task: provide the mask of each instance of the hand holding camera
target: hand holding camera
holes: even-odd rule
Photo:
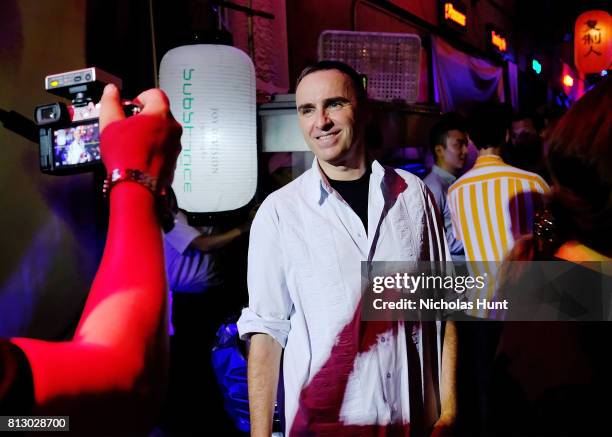
[[[124,171],[128,169],[137,170],[157,179],[158,192],[171,183],[177,157],[181,150],[180,141],[182,130],[180,125],[171,114],[167,97],[161,90],[153,89],[143,92],[133,102],[142,106],[142,110],[135,116],[126,118],[122,105],[117,87],[113,85],[107,85],[102,96],[100,113],[101,147],[102,159],[110,176],[115,170]]]

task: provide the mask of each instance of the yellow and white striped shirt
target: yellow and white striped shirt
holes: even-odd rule
[[[500,261],[513,246],[519,236],[532,232],[533,216],[543,197],[550,189],[546,182],[536,174],[519,169],[504,163],[500,157],[495,155],[479,156],[473,168],[456,181],[448,190],[448,201],[456,238],[463,242],[467,261]]]
[[[500,264],[504,257],[512,248],[517,237],[531,232],[535,212],[550,189],[546,182],[538,175],[514,167],[504,163],[501,157],[495,155],[479,156],[473,168],[456,181],[448,190],[448,200],[455,237],[463,242],[468,269],[471,275],[476,276],[484,275],[486,286],[480,290],[474,290],[467,295],[475,303],[479,299],[496,300],[497,276]],[[487,309],[479,309],[476,305],[468,314],[477,317],[504,317],[492,313]]]

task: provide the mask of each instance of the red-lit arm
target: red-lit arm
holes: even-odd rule
[[[166,357],[165,323],[166,285],[161,231],[154,209],[154,197],[148,189],[134,182],[124,182],[115,186],[110,193],[110,222],[104,255],[89,294],[78,328],[72,341],[56,343],[27,339],[12,339],[26,354],[33,370],[36,412],[87,412],[96,407],[103,407],[106,412],[117,410],[138,420],[138,408],[144,417],[155,414],[153,407],[164,386]],[[179,149],[180,128],[170,115],[167,99],[159,90],[150,90],[138,96],[144,107],[141,114],[124,120],[117,90],[112,88],[102,98],[101,128],[105,130],[102,136],[102,156],[109,173],[113,169],[138,169],[160,179],[160,184],[168,183]]]

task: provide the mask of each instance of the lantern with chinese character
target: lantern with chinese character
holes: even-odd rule
[[[577,18],[575,26],[574,43],[574,62],[577,69],[584,74],[595,73],[599,73],[603,70],[609,69],[612,61],[612,18],[608,12],[600,10],[594,10],[583,13]]]

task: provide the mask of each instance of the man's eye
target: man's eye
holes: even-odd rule
[[[343,107],[344,106],[342,102],[332,102],[327,106],[331,109],[338,109]]]
[[[313,113],[314,111],[314,109],[312,108],[302,108],[301,110],[301,114],[304,115],[309,115]]]

